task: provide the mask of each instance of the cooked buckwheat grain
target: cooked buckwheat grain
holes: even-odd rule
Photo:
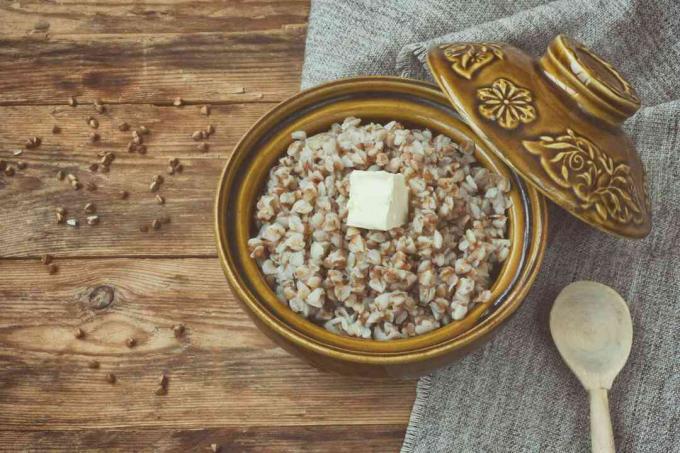
[[[511,245],[506,236],[506,211],[511,204],[509,180],[482,167],[474,157],[474,143],[457,143],[442,135],[435,136],[428,130],[407,129],[397,122],[361,125],[361,119],[347,117],[342,124],[334,124],[329,131],[309,137],[302,131],[294,132],[286,154],[271,171],[264,192],[257,201],[256,222],[259,231],[248,243],[251,254],[279,299],[294,311],[335,333],[379,340],[402,338],[422,334],[464,317],[472,306],[489,300],[494,269],[507,258]],[[346,226],[349,176],[354,169],[400,173],[405,176],[409,189],[409,222],[403,226],[386,231],[360,229]]]

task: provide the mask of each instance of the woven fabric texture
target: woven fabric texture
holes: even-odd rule
[[[548,317],[552,302],[564,285],[577,280],[594,280],[612,286],[628,301],[634,325],[634,340],[630,360],[615,382],[609,398],[618,452],[680,452],[680,200],[680,4],[675,0],[558,1],[518,0],[461,1],[457,0],[312,0],[302,83],[304,88],[337,78],[371,74],[396,75],[431,80],[423,61],[428,48],[436,43],[459,41],[506,41],[536,56],[543,53],[551,39],[561,32],[584,43],[617,66],[637,90],[644,105],[623,127],[634,140],[648,173],[648,185],[653,207],[653,232],[644,240],[622,240],[597,231],[550,203],[548,249],[537,281],[520,309],[491,342],[465,358],[418,381],[417,398],[401,452],[589,452],[588,396],[561,360],[548,332]]]

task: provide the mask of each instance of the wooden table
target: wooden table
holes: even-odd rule
[[[308,1],[276,1],[160,0],[137,2],[8,0],[0,2],[0,157],[14,167],[20,159],[29,165],[12,176],[0,175],[0,449],[44,451],[50,449],[70,451],[82,449],[208,451],[211,443],[222,445],[222,451],[395,451],[400,447],[415,391],[414,381],[370,381],[323,374],[281,350],[256,330],[232,298],[216,256],[212,224],[212,204],[218,176],[235,142],[259,116],[299,89]],[[125,152],[131,133],[117,130],[121,122],[149,127],[147,155]],[[190,134],[212,123],[216,128],[206,153],[199,152]],[[76,189],[54,177],[59,169],[77,176],[83,184],[96,183],[97,190]],[[87,170],[99,152],[116,153],[108,173]],[[82,221],[79,228],[56,224],[55,211],[60,206]],[[167,202],[160,206],[148,188],[154,174],[165,174],[160,192]],[[97,226],[86,225],[83,205],[93,202],[102,221]],[[89,143],[88,116],[98,119],[101,141]],[[172,222],[145,233],[139,228],[166,214]],[[182,174],[166,175],[168,159],[177,157],[184,166]],[[51,276],[39,257],[54,254],[58,272]],[[155,395],[161,373],[169,375],[168,395]],[[30,136],[42,137],[42,146],[27,150],[22,145]],[[176,339],[171,326],[184,323],[187,334]],[[213,106],[210,116],[201,115],[198,108],[206,102]],[[92,104],[99,97],[107,110],[98,114]],[[171,105],[176,96],[186,101],[182,108]],[[106,373],[115,373],[116,384],[106,382]],[[78,340],[73,333],[80,326],[86,335]],[[87,367],[95,358],[101,363],[99,370]],[[69,96],[77,97],[78,107],[68,106]],[[125,345],[128,337],[137,339],[134,348]],[[129,190],[129,199],[120,199],[119,191]]]

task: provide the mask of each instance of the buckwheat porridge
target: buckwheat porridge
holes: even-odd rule
[[[336,333],[357,337],[385,340],[415,336],[463,318],[472,306],[489,300],[493,274],[509,254],[511,245],[506,233],[509,181],[481,166],[473,156],[474,144],[459,144],[442,135],[435,136],[428,130],[407,129],[395,121],[382,125],[373,123],[361,125],[361,119],[349,117],[341,124],[334,124],[329,131],[309,137],[302,131],[294,132],[286,154],[271,171],[264,192],[257,201],[256,224],[260,231],[248,243],[251,253],[279,299],[294,311]],[[347,226],[350,173],[355,170],[382,171],[403,174],[408,187],[408,222],[384,232]]]

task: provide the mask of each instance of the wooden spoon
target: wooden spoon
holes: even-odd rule
[[[590,281],[579,281],[566,286],[558,296],[552,308],[550,316],[550,328],[553,339],[563,359],[590,395],[590,415],[592,453],[615,453],[613,433],[609,412],[607,391],[611,388],[614,379],[623,367],[630,353],[632,342],[632,323],[628,307],[620,295],[608,286]]]

